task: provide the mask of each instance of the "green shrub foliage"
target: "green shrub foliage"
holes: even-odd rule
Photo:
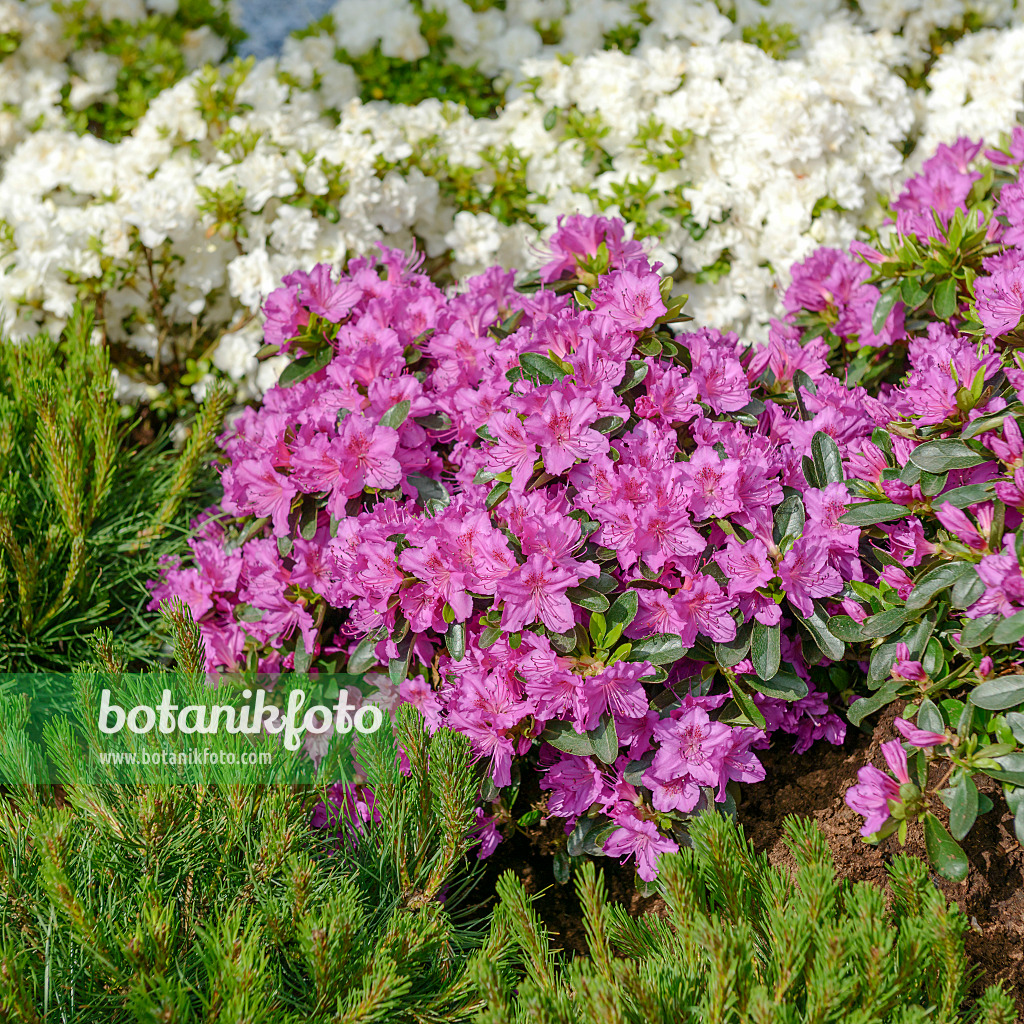
[[[101,626],[114,627],[134,658],[150,661],[159,651],[159,641],[139,615],[146,596],[144,585],[162,555],[182,549],[185,526],[202,490],[211,483],[205,466],[228,403],[225,391],[214,390],[193,424],[182,452],[175,452],[166,436],[142,448],[134,445],[115,395],[107,347],[92,343],[92,314],[79,308],[61,338],[40,337],[24,343],[0,342],[0,672],[26,671],[77,664],[86,654],[85,636]]]
[[[478,1024],[573,1024],[580,1021],[625,1024],[752,1022],[824,1022],[1015,1021],[1013,1001],[995,985],[970,1009],[964,1004],[973,976],[963,950],[968,919],[930,883],[925,862],[902,854],[888,865],[893,905],[887,910],[885,893],[874,885],[839,881],[826,842],[812,821],[790,817],[786,823],[786,844],[797,866],[795,871],[770,865],[765,854],[756,854],[740,829],[725,817],[704,811],[691,826],[692,847],[662,858],[659,883],[668,911],[634,916],[621,906],[608,903],[602,875],[587,861],[575,876],[591,956],[569,960],[555,950],[521,884],[508,872],[499,881],[500,903],[494,919],[511,929],[516,947],[516,971],[510,976],[493,964],[477,960],[473,972],[489,1004],[477,1017]]]

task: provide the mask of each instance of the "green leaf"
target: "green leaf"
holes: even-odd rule
[[[1014,644],[1024,636],[1024,610],[1004,619],[996,627],[992,635],[992,642],[998,644]]]
[[[969,619],[961,631],[960,646],[967,648],[972,648],[982,645],[990,639],[1001,619],[998,615],[993,614]]]
[[[890,313],[900,297],[900,287],[895,284],[881,294],[872,313],[872,332],[877,335],[883,330]]]
[[[552,360],[537,353],[529,352],[520,353],[519,360],[520,365],[528,376],[539,378],[541,384],[550,384],[566,376],[566,372]]]
[[[481,649],[486,649],[494,645],[503,633],[500,627],[493,626],[489,626],[481,632],[478,644]]]
[[[925,841],[928,859],[939,874],[946,878],[956,881],[963,881],[967,876],[969,867],[967,858],[962,849],[931,812],[926,812],[924,822]]]
[[[768,681],[777,675],[781,661],[780,630],[780,625],[766,626],[756,620],[752,627],[750,644],[753,667],[759,679]]]
[[[302,634],[298,632],[294,654],[294,671],[299,675],[307,673],[310,667],[312,659],[312,652],[307,652]]]
[[[590,742],[595,755],[606,764],[612,764],[619,754],[619,745],[614,716],[606,713],[602,715],[598,726],[589,733]]]
[[[501,482],[496,484],[489,492],[485,501],[485,507],[490,510],[497,506],[508,493],[510,486],[507,482]]]
[[[848,507],[847,511],[839,518],[839,522],[845,525],[862,527],[884,522],[894,521],[910,515],[912,511],[905,506],[886,501],[859,503]]]
[[[452,658],[456,661],[461,661],[465,654],[465,626],[463,622],[452,622],[445,634],[445,640],[448,651]]]
[[[1017,752],[1000,755],[995,760],[999,767],[998,769],[984,769],[985,773],[991,777],[1004,782],[1008,782],[1018,786],[1024,786],[1024,753]],[[984,753],[984,746],[980,752]]]
[[[626,365],[626,373],[621,383],[614,389],[617,394],[623,394],[642,382],[646,377],[648,373],[648,366],[644,361],[636,360],[629,360]]]
[[[570,722],[556,720],[549,722],[539,738],[564,752],[581,756],[592,756],[594,752],[591,740],[592,733],[580,733],[575,730]]]
[[[790,607],[794,615],[809,631],[823,654],[832,661],[840,661],[845,653],[845,644],[828,630],[827,622],[828,618],[819,602],[815,601],[811,615],[807,617],[802,616],[793,606],[790,601]]]
[[[821,488],[830,483],[842,483],[845,478],[840,451],[834,439],[823,431],[818,431],[813,436],[811,446],[816,474]]]
[[[974,572],[962,576],[953,586],[951,593],[951,604],[954,609],[965,609],[970,607],[984,594],[986,587],[984,583],[979,577],[975,568]]]
[[[422,475],[413,473],[408,475],[407,479],[417,491],[421,504],[425,505],[429,501],[438,502],[442,507],[450,504],[451,498],[449,493],[442,483]]]
[[[636,591],[629,590],[624,592],[617,597],[608,612],[607,620],[610,625],[621,627],[620,632],[633,622],[638,610],[638,595]]]
[[[941,734],[945,732],[946,724],[941,712],[934,702],[929,699],[924,699],[920,706],[916,718],[916,725],[921,729]]]
[[[993,499],[995,495],[994,485],[990,483],[982,483],[956,487],[937,495],[932,498],[931,503],[933,507],[940,504],[949,503],[958,508],[965,508],[971,505],[988,501]]]
[[[410,400],[403,400],[397,403],[384,413],[379,422],[381,426],[397,429],[404,423],[408,416],[411,409],[411,404]]]
[[[805,512],[802,500],[799,495],[791,494],[783,500],[775,510],[773,536],[775,543],[779,544],[787,537],[800,537],[805,521]]]
[[[878,638],[887,636],[899,629],[906,623],[908,616],[908,610],[903,607],[896,607],[868,617],[861,625],[861,630],[866,638]]]
[[[722,668],[731,668],[744,659],[749,651],[751,642],[751,623],[744,623],[737,631],[736,637],[732,641],[714,643],[715,662]]]
[[[633,662],[647,661],[654,665],[661,665],[670,664],[681,659],[686,655],[687,651],[683,648],[680,635],[668,633],[658,633],[632,642],[629,660]]]
[[[937,318],[944,321],[948,320],[957,312],[957,281],[951,277],[938,283],[934,292],[932,302],[934,312]]]
[[[852,643],[864,640],[866,635],[857,621],[848,615],[835,615],[828,620],[828,629],[834,636],[843,641]]]
[[[997,711],[1008,709],[1024,703],[1024,675],[1013,674],[1002,676],[983,682],[972,691],[969,698],[974,705],[986,710]]]
[[[955,439],[940,439],[926,442],[913,450],[910,456],[910,461],[922,470],[932,473],[944,473],[954,470],[970,468],[980,465],[992,460],[993,456],[989,453],[981,455],[962,441]]]
[[[809,689],[806,682],[794,673],[783,671],[766,681],[747,677],[745,681],[750,685],[767,696],[788,701],[800,700],[808,695]]]
[[[873,695],[855,700],[847,710],[847,717],[854,726],[859,726],[865,717],[898,699],[901,684],[890,682],[881,687]]]
[[[567,589],[566,595],[572,603],[592,612],[606,612],[609,608],[609,601],[604,595],[583,587],[572,587]]]
[[[950,814],[950,831],[955,839],[962,840],[968,833],[973,826],[978,815],[979,805],[977,788],[969,773],[965,772],[957,786],[953,787],[949,802]]]
[[[960,579],[975,572],[973,564],[961,562],[941,564],[928,572],[917,581],[905,604],[907,611],[915,611],[925,608],[935,596],[954,584]]]
[[[749,722],[756,728],[763,730],[766,726],[766,721],[763,714],[750,696],[739,686],[732,686],[733,699]]]
[[[361,674],[366,672],[378,665],[379,661],[375,652],[377,642],[368,636],[359,643],[348,659],[347,671],[353,674]]]
[[[303,357],[294,361],[284,368],[278,380],[278,385],[283,388],[304,380],[329,364],[335,355],[333,348],[328,344],[312,355]]]
[[[598,419],[591,425],[594,430],[604,434],[613,434],[623,426],[624,422],[622,418],[617,416],[606,416]]]

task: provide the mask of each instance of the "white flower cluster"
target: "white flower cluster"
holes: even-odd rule
[[[870,31],[880,30],[903,38],[903,58],[912,65],[930,52],[935,33],[960,33],[985,27],[1006,28],[1017,17],[1016,0],[752,0],[518,0],[508,0],[502,5],[481,0],[471,3],[461,0],[387,0],[371,4],[361,0],[340,0],[333,9],[332,41],[356,58],[379,46],[383,55],[411,61],[425,57],[430,50],[420,13],[439,12],[446,16],[444,31],[454,40],[447,59],[466,66],[475,65],[487,75],[510,81],[523,60],[570,52],[582,57],[616,43],[660,48],[671,42],[703,44],[742,39],[762,24],[789,27],[794,47],[802,47],[822,27],[842,21]]]
[[[20,144],[0,174],[0,317],[16,337],[59,326],[78,297],[94,298],[109,341],[149,374],[122,375],[123,395],[153,394],[160,366],[198,364],[188,381],[199,398],[212,367],[233,378],[243,399],[272,384],[284,359],[260,360],[260,305],[286,272],[368,251],[377,243],[423,247],[434,268],[460,278],[495,262],[527,270],[538,265],[545,235],[560,215],[578,212],[623,216],[677,277],[700,321],[761,338],[790,265],[821,244],[842,245],[879,216],[878,197],[908,172],[902,156],[920,134],[929,148],[960,133],[996,135],[1020,114],[1024,63],[1024,29],[978,32],[959,41],[940,59],[929,79],[930,92],[915,94],[892,69],[903,59],[903,43],[886,33],[869,33],[841,20],[810,33],[801,57],[775,61],[755,46],[733,41],[643,47],[633,55],[604,50],[576,60],[524,60],[524,88],[492,118],[473,118],[464,110],[432,99],[414,106],[359,102],[356,75],[317,36],[295,43],[281,60],[195,72],[159,96],[130,136],[116,144],[58,129],[37,131]]]
[[[0,0],[0,153],[0,159],[7,155],[19,141],[34,131],[67,127],[67,111],[81,111],[97,103],[116,100],[117,77],[123,65],[110,41],[90,32],[89,25],[97,22],[116,40],[117,32],[114,23],[129,27],[154,14],[173,20],[178,13],[178,0],[87,0],[82,4],[62,4],[52,0]],[[226,51],[226,42],[207,25],[199,25],[181,33],[181,55],[186,68],[195,69],[210,61],[221,61]],[[138,76],[148,69],[136,66],[133,73]]]

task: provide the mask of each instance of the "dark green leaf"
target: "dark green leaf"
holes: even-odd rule
[[[379,422],[381,426],[396,429],[402,425],[408,417],[411,407],[411,402],[408,400],[402,400],[388,410],[381,418]]]
[[[606,416],[598,419],[592,424],[592,428],[597,431],[604,434],[610,434],[614,433],[622,427],[624,422],[621,417],[615,416]]]
[[[898,699],[900,687],[898,683],[887,683],[870,696],[856,700],[850,705],[847,711],[847,717],[854,726],[859,726],[863,719],[881,708]]]
[[[325,346],[313,355],[303,357],[294,361],[284,368],[277,383],[281,387],[286,387],[303,380],[315,373],[329,364],[335,355],[333,348],[329,344]]]
[[[785,537],[799,537],[802,533],[805,520],[805,512],[802,500],[799,495],[791,494],[783,500],[775,510],[773,536],[776,544],[780,544]]]
[[[571,587],[566,591],[566,595],[572,603],[592,612],[606,612],[609,607],[609,601],[604,595],[583,587]]]
[[[501,636],[503,631],[498,627],[494,626],[488,626],[481,632],[478,644],[481,649],[486,649],[494,645]]]
[[[925,840],[928,859],[939,874],[954,881],[963,881],[967,876],[969,866],[965,853],[932,812],[926,812],[924,823]]]
[[[820,487],[833,483],[842,483],[845,478],[840,451],[834,439],[823,431],[818,431],[813,436],[811,445],[816,473]]]
[[[714,646],[715,661],[720,667],[727,668],[733,667],[745,658],[750,648],[751,638],[751,623],[746,623],[737,630],[736,636],[732,641],[722,642],[716,642]]]
[[[1017,752],[1003,755],[994,759],[1000,765],[1000,769],[984,769],[985,773],[993,778],[1019,786],[1024,786],[1024,753]],[[980,751],[984,754],[984,748]]]
[[[746,682],[765,695],[775,698],[790,701],[802,699],[808,695],[809,690],[805,681],[793,673],[784,671],[778,673],[772,678],[766,681],[747,678]]]
[[[828,617],[824,612],[820,603],[816,601],[811,615],[807,617],[802,616],[793,606],[790,601],[790,607],[794,615],[809,631],[823,654],[832,661],[837,661],[841,660],[845,651],[845,646],[843,642],[829,631],[827,624]]]
[[[306,650],[304,639],[300,631],[297,636],[294,654],[294,671],[298,674],[303,674],[307,673],[310,667],[312,659],[312,653]]]
[[[969,619],[961,632],[960,645],[966,648],[973,648],[985,643],[990,639],[1001,619],[999,615],[986,615],[979,618]]]
[[[623,629],[630,625],[638,612],[638,595],[636,591],[626,591],[619,595],[609,609],[606,619],[609,626],[619,626]]]
[[[509,484],[505,482],[499,482],[490,490],[485,501],[485,507],[489,510],[493,509],[507,494],[510,488]]]
[[[987,710],[996,711],[1008,709],[1024,703],[1024,675],[1015,674],[998,677],[981,683],[971,693],[969,699],[976,706]]]
[[[889,679],[897,656],[897,642],[881,644],[872,651],[869,664],[868,681],[869,686],[877,685]]]
[[[672,663],[683,658],[687,653],[681,644],[681,635],[668,633],[658,633],[633,642],[629,660],[635,662],[647,661],[654,665],[662,665]]]
[[[564,752],[581,756],[592,756],[594,752],[591,739],[592,733],[579,733],[573,728],[572,723],[560,720],[549,721],[539,738]]]
[[[877,335],[883,330],[890,313],[900,297],[900,289],[899,285],[894,285],[881,294],[872,313],[872,332]]]
[[[916,718],[916,725],[921,729],[941,734],[945,732],[946,724],[938,707],[929,699],[924,699],[920,706]]]
[[[951,586],[960,579],[975,572],[973,564],[961,562],[941,564],[928,572],[917,581],[906,601],[906,610],[911,611],[920,610],[927,606],[935,596]]]
[[[648,373],[648,366],[644,361],[636,360],[632,360],[626,363],[626,373],[621,383],[614,389],[617,394],[622,394],[631,389],[643,381],[646,377]]]
[[[1014,644],[1024,636],[1024,610],[1006,618],[998,623],[992,635],[992,642],[998,644]]]
[[[849,506],[847,511],[839,518],[839,522],[845,525],[862,527],[884,522],[894,521],[910,515],[911,511],[905,506],[886,501],[860,503]]]
[[[606,764],[613,764],[618,755],[619,745],[614,717],[610,714],[605,714],[601,716],[599,725],[589,733],[592,749],[597,757]]]
[[[750,696],[738,686],[733,686],[732,691],[733,699],[748,721],[757,729],[764,729],[767,724],[763,714]]]
[[[931,503],[933,507],[940,504],[949,503],[958,508],[965,508],[971,505],[991,500],[995,497],[994,485],[990,483],[981,483],[962,486],[951,489],[933,497]]]
[[[848,615],[831,616],[828,622],[829,631],[840,640],[853,643],[865,639],[865,634],[858,622]]]
[[[550,359],[537,353],[529,352],[520,353],[519,363],[527,375],[539,379],[542,384],[550,384],[566,375],[565,371]]]
[[[978,814],[979,805],[977,788],[970,775],[965,772],[957,785],[953,788],[949,804],[950,812],[950,830],[955,840],[962,840],[968,833],[974,824]]]
[[[781,660],[780,633],[780,625],[766,626],[755,620],[751,632],[751,657],[754,669],[759,679],[764,680],[772,679],[778,673]]]
[[[376,642],[368,637],[361,641],[349,657],[347,671],[354,674],[361,674],[366,672],[378,665],[379,661],[375,652]]]
[[[984,593],[986,588],[984,583],[977,574],[976,570],[961,577],[953,586],[951,593],[951,604],[954,609],[966,609],[975,603]]]
[[[926,442],[913,450],[910,457],[910,461],[924,471],[932,473],[945,473],[953,470],[971,468],[989,461],[994,457],[990,454],[979,454],[962,441],[955,439],[940,439]]]
[[[950,277],[938,283],[935,289],[932,302],[935,315],[940,320],[948,320],[957,312],[957,284],[955,279]]]
[[[452,658],[456,661],[461,661],[465,654],[465,625],[461,622],[452,622],[445,634],[445,640],[448,651]]]
[[[450,504],[451,499],[449,493],[442,483],[422,475],[413,473],[406,477],[417,491],[421,504],[425,504],[428,501],[434,501],[443,506]]]
[[[899,629],[906,623],[908,616],[908,611],[904,606],[890,609],[869,617],[861,624],[861,630],[866,638],[877,638],[887,636]]]

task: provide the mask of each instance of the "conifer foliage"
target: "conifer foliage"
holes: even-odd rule
[[[893,898],[887,911],[885,893],[874,885],[837,880],[827,843],[811,819],[787,818],[785,839],[797,870],[771,866],[765,854],[756,854],[739,827],[720,814],[705,811],[690,824],[693,846],[663,857],[659,881],[668,911],[635,917],[622,906],[608,903],[602,875],[589,860],[577,871],[576,882],[591,956],[569,960],[552,950],[549,938],[520,882],[509,872],[501,877],[495,923],[507,922],[516,944],[517,971],[509,978],[495,965],[478,961],[473,972],[489,1003],[476,1024],[575,1024],[580,1021],[620,1024],[677,1024],[681,1022],[897,1022],[978,1020],[995,1024],[1017,1020],[1012,1001],[995,985],[967,1012],[963,1002],[973,978],[963,953],[968,919],[929,882],[924,861],[901,854],[888,867]]]
[[[73,665],[87,653],[84,637],[99,626],[114,626],[136,659],[154,654],[151,624],[143,624],[138,610],[145,597],[143,582],[182,531],[189,512],[196,511],[195,492],[227,405],[227,392],[214,390],[194,423],[183,451],[175,453],[165,437],[141,449],[133,446],[116,397],[107,347],[91,343],[93,320],[90,312],[79,307],[63,336],[16,343],[0,340],[0,672]]]

